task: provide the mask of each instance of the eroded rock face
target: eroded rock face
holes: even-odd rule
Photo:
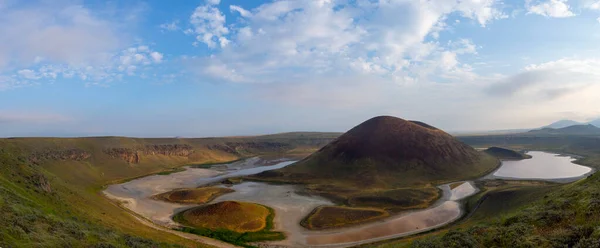
[[[221,144],[208,145],[208,149],[213,150],[218,150],[233,154],[240,155],[240,154],[249,153],[275,152],[283,152],[292,148],[293,147],[289,144],[277,142],[270,142],[228,142]]]
[[[118,158],[127,161],[128,163],[132,163],[136,164],[140,162],[140,159],[139,152],[135,150],[128,148],[107,148],[109,149],[104,149],[104,152],[114,158]]]
[[[174,144],[171,144],[167,145],[149,145],[145,146],[144,153],[144,154],[149,155],[155,155],[176,156],[186,157],[188,156],[194,152],[193,148],[189,145]]]
[[[49,181],[43,174],[36,174],[32,176],[31,175],[30,180],[33,182],[36,187],[48,193],[51,193],[52,191]]]
[[[69,160],[80,161],[90,158],[91,154],[84,150],[80,149],[67,149],[63,150],[49,150],[33,152],[30,156],[29,159],[32,163],[36,164],[43,160]]]
[[[137,149],[131,148],[110,148],[104,149],[104,152],[114,158],[118,158],[126,161],[129,163],[135,164],[139,163],[141,159],[141,155],[157,155],[172,156],[187,157],[194,152],[193,147],[188,145],[174,144],[168,144],[166,145],[147,145],[142,148]]]

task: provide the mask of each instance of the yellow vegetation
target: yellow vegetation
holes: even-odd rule
[[[269,209],[261,205],[252,203],[231,201],[226,201],[204,206],[197,207],[185,211],[175,218],[184,224],[197,228],[205,228],[215,230],[224,229],[240,233],[249,232],[256,232],[265,229],[267,222],[267,217],[270,214]]]

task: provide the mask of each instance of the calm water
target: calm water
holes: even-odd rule
[[[518,161],[503,161],[501,167],[492,176],[503,178],[536,179],[551,179],[572,178],[581,177],[587,173],[591,172],[591,168],[579,165],[573,163],[574,158],[567,156],[561,156],[557,154],[535,151],[526,153],[532,156],[532,158]]]
[[[466,182],[451,190],[449,184],[438,186],[443,191],[443,195],[439,201],[433,206],[427,209],[411,211],[407,213],[372,223],[354,227],[337,230],[310,232],[306,238],[306,243],[310,246],[323,246],[342,247],[372,242],[380,240],[405,236],[433,229],[447,224],[455,220],[461,216],[462,212],[460,205],[458,201],[476,193],[478,189],[474,187],[471,182]]]

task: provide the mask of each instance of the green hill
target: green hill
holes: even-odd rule
[[[266,136],[192,139],[148,139],[117,137],[68,138],[18,138],[0,139],[0,226],[0,247],[168,247],[180,245],[187,247],[203,247],[208,246],[142,224],[127,212],[99,193],[105,185],[138,177],[170,170],[184,165],[231,161],[250,156],[275,154],[300,157],[318,149],[336,137],[336,133],[287,133]]]

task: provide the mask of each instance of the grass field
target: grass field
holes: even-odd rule
[[[181,212],[175,220],[195,228],[204,228],[214,230],[224,229],[240,233],[260,231],[266,227],[267,216],[269,215],[269,210],[265,207],[261,205],[247,202],[226,201],[204,206],[197,207]]]
[[[195,223],[190,223],[190,218],[186,216],[187,210],[174,216],[174,220],[185,225],[185,227],[178,229],[181,231],[195,234],[220,240],[243,247],[255,247],[247,243],[253,242],[283,240],[286,236],[281,232],[272,231],[273,228],[274,210],[268,207],[251,203],[238,203],[244,205],[232,205],[233,202],[227,202],[224,204],[212,204],[217,208],[203,209],[211,214],[204,216],[208,218],[195,218],[199,215],[192,213],[191,219]],[[232,207],[240,210],[238,211],[232,211]],[[213,218],[213,216],[219,216],[222,218]],[[268,213],[264,216],[264,209]],[[202,210],[203,206],[196,209]],[[261,223],[256,222],[258,219]]]
[[[343,227],[374,220],[389,216],[387,212],[380,209],[368,208],[355,208],[339,206],[323,206],[315,209],[301,222],[301,225],[312,230],[318,230]]]
[[[216,187],[201,187],[203,188],[185,189],[180,189],[167,192],[153,196],[154,199],[170,202],[186,204],[203,204],[207,203],[220,196],[229,193],[234,192],[234,190],[228,188]]]

